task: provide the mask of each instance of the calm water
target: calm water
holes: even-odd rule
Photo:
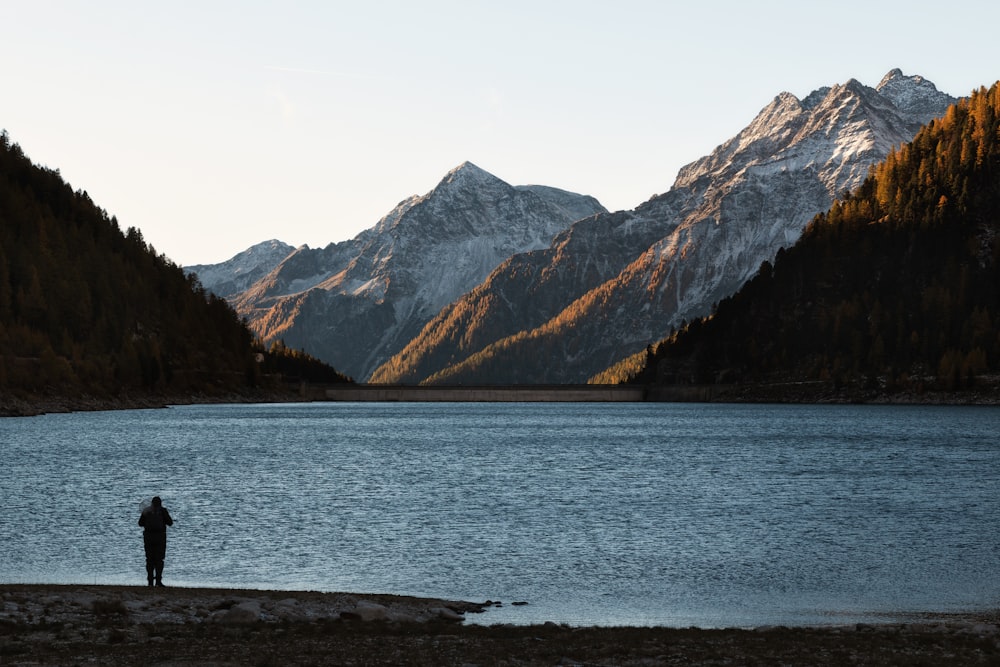
[[[297,404],[244,406],[197,406],[0,420],[0,583],[24,582],[145,584],[139,513],[142,502],[157,493],[176,519],[169,538],[165,582],[176,585],[398,593],[507,603],[474,621],[699,626],[838,623],[918,612],[941,612],[1000,607],[1000,409],[974,408],[632,404]]]

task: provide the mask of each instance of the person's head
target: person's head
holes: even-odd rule
[[[156,496],[152,498],[152,505],[156,507],[160,507],[162,502],[160,496]]]

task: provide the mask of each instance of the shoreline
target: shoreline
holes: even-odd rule
[[[174,405],[190,405],[369,402],[374,403],[458,402],[601,403],[674,403],[852,405],[1000,407],[1000,385],[957,391],[898,392],[894,393],[835,391],[805,383],[767,385],[648,386],[572,385],[537,386],[531,385],[496,386],[431,387],[376,385],[309,385],[286,391],[252,391],[215,394],[157,394],[112,396],[16,396],[0,394],[0,417],[29,417],[50,414],[167,408]]]
[[[312,402],[298,393],[269,391],[219,394],[140,395],[109,397],[100,397],[87,395],[70,397],[60,396],[30,397],[0,395],[0,417],[29,417],[56,414],[151,409],[164,409],[174,405],[202,405]]]
[[[912,621],[846,625],[707,629],[659,627],[579,627],[550,623],[531,625],[482,625],[463,622],[495,604],[374,594],[67,584],[0,584],[0,663],[7,665],[52,665],[91,661],[107,665],[160,664],[173,666],[370,664],[540,665],[637,664],[647,665],[780,663],[817,665],[1000,664],[1000,610],[963,614],[912,614]]]

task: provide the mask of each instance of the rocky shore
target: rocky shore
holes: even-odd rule
[[[334,593],[100,586],[0,585],[0,664],[7,666],[48,665],[155,665],[165,667],[212,667],[247,665],[573,665],[1000,665],[1000,613],[913,618],[909,623],[792,628],[714,629],[572,627],[553,624],[527,626],[491,625],[468,622],[496,602],[479,603],[393,596]]]
[[[22,417],[77,412],[149,409],[158,409],[173,405],[248,403],[277,403],[298,402],[304,400],[299,392],[288,390],[248,391],[238,393],[204,394],[140,394],[109,396],[78,395],[74,396],[54,395],[18,395],[0,394],[0,417]]]

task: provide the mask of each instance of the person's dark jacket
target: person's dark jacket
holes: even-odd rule
[[[151,505],[143,510],[138,521],[138,525],[144,527],[145,532],[150,533],[166,533],[166,526],[173,526],[173,521],[167,509],[162,506]]]

